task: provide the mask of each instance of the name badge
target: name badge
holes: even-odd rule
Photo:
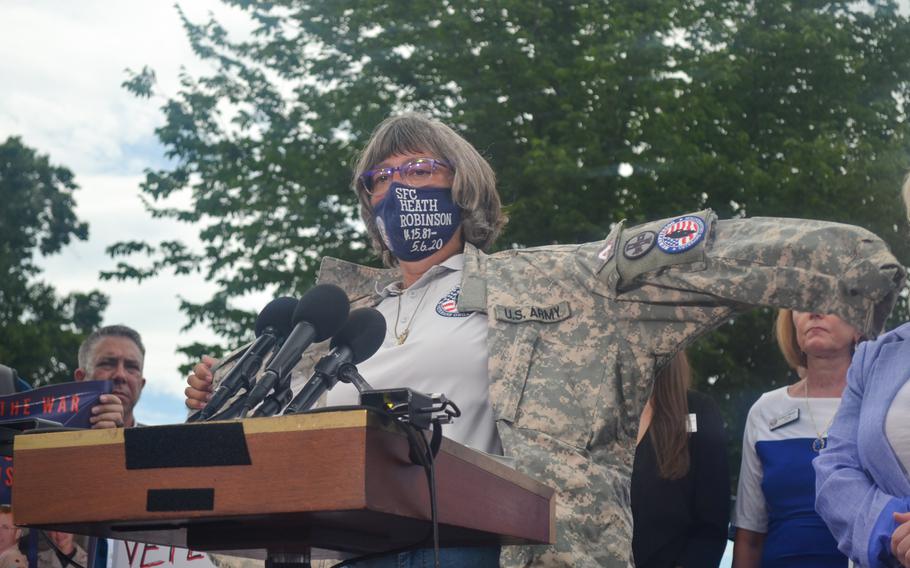
[[[773,431],[778,428],[796,421],[799,419],[799,408],[797,407],[769,421],[769,429]]]
[[[507,306],[495,305],[495,316],[497,320],[515,323],[520,323],[528,321],[534,321],[546,323],[554,323],[567,319],[570,315],[570,311],[568,302],[561,302],[556,305],[548,305],[535,306],[531,305],[517,306]]]
[[[687,417],[687,433],[697,433],[697,419],[696,414],[690,413]]]

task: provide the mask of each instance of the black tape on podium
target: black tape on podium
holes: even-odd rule
[[[124,430],[126,469],[132,469],[229,466],[251,465],[251,460],[241,423],[213,423],[129,428]]]
[[[147,495],[147,512],[199,511],[209,511],[214,509],[214,488],[200,488],[198,489],[149,489]]]

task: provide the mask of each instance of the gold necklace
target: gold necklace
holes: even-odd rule
[[[822,431],[819,431],[809,403],[808,391],[809,387],[808,383],[808,379],[806,379],[805,388],[804,392],[806,405],[813,428],[817,435],[815,440],[812,443],[812,450],[818,453],[827,446],[827,441],[826,439],[828,430],[832,424],[834,419],[836,416],[836,411],[834,412]]]
[[[408,324],[402,333],[399,334],[398,330],[398,326],[400,315],[403,291],[398,296],[398,303],[396,313],[394,332],[398,345],[404,344],[407,339],[415,317],[430,287],[430,282],[424,285],[424,291],[420,298],[416,307],[412,312],[411,317]]]

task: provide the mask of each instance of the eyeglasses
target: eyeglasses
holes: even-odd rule
[[[454,171],[453,166],[443,161],[430,158],[414,158],[396,167],[386,167],[369,170],[360,175],[359,179],[365,191],[369,195],[383,194],[388,190],[394,173],[398,170],[401,180],[412,187],[422,187],[439,180],[434,176],[440,167]]]

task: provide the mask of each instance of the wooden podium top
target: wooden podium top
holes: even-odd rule
[[[296,550],[308,547],[333,549],[351,553],[377,552],[417,543],[431,531],[428,487],[424,469],[409,462],[407,437],[396,422],[370,410],[356,409],[237,421],[18,435],[15,440],[13,505],[17,524],[113,538],[203,550]],[[435,462],[441,545],[540,544],[555,541],[555,491],[485,455],[445,439]]]

